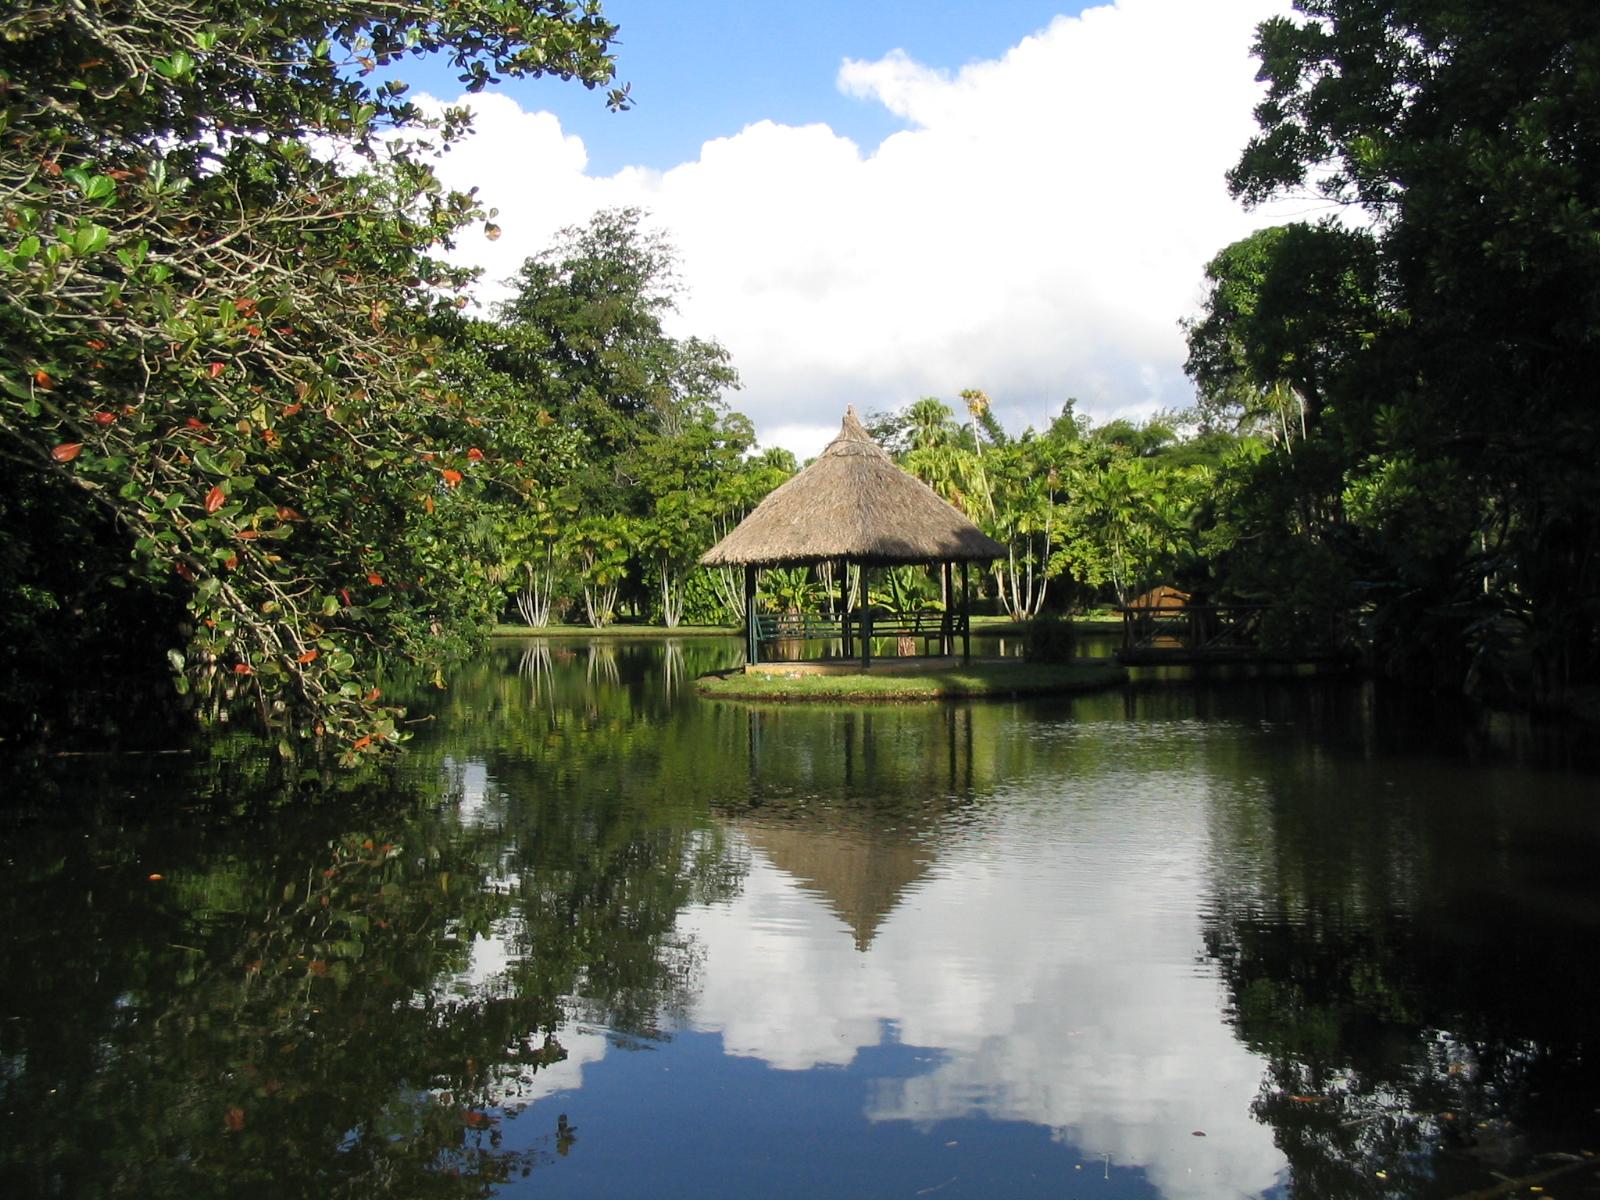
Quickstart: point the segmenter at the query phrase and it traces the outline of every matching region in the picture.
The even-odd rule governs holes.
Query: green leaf
[[[170,80],[176,80],[192,74],[195,60],[186,51],[178,50],[166,59],[158,60],[152,64],[157,73]]]
[[[86,256],[104,250],[109,243],[110,233],[108,229],[96,223],[86,223],[75,231],[71,243],[73,251],[80,256]]]

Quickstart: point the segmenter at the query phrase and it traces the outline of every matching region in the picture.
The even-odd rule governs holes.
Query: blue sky
[[[1076,14],[1085,5],[1044,0],[812,0],[804,4],[740,0],[605,0],[604,11],[621,29],[616,48],[619,83],[630,83],[635,106],[624,114],[608,111],[600,94],[555,80],[511,81],[499,89],[527,107],[544,108],[560,117],[563,128],[584,138],[592,170],[606,175],[631,164],[663,169],[694,158],[704,140],[731,134],[762,118],[796,126],[822,121],[862,146],[871,147],[905,124],[881,108],[840,94],[835,82],[843,59],[875,60],[897,48],[927,66],[954,70],[976,60],[998,57],[1025,36],[1046,27],[1057,14]],[[451,71],[409,68],[400,75],[436,93],[450,90]]]
[[[439,163],[450,186],[476,186],[504,233],[497,241],[464,236],[455,256],[484,270],[479,299],[491,305],[522,261],[601,208],[639,206],[677,249],[683,290],[673,331],[716,340],[728,349],[745,385],[730,401],[753,419],[762,441],[812,455],[832,436],[847,403],[866,411],[893,410],[930,394],[953,404],[962,388],[982,388],[1010,430],[1047,424],[1069,397],[1096,420],[1143,416],[1192,403],[1179,320],[1197,311],[1205,261],[1260,225],[1310,211],[1244,212],[1228,195],[1222,178],[1254,129],[1251,111],[1262,94],[1250,48],[1258,21],[1287,9],[1287,0],[1118,0],[1093,6],[1021,0],[767,4],[729,0],[610,0],[605,10],[619,24],[618,79],[632,84],[635,109],[612,114],[600,94],[554,80],[508,83],[472,98],[477,134]],[[455,103],[461,90],[448,71],[432,68],[406,74],[422,102]]]

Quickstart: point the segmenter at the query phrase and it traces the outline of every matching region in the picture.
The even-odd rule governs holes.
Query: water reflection
[[[1190,902],[1199,864],[1190,853],[1171,853],[1154,887],[1146,863],[1149,847],[1192,835],[1196,813],[1119,812],[1086,800],[1061,806],[1056,796],[1013,794],[918,856],[875,857],[870,841],[855,841],[850,857],[876,869],[785,869],[786,843],[752,830],[753,866],[739,897],[727,905],[689,910],[684,922],[706,949],[706,973],[690,1018],[696,1027],[720,1032],[727,1050],[789,1071],[844,1064],[886,1040],[929,1051],[929,1068],[913,1077],[872,1080],[863,1113],[871,1122],[1023,1121],[1046,1127],[1079,1156],[1107,1155],[1113,1166],[1140,1169],[1164,1196],[1255,1195],[1273,1187],[1282,1163],[1269,1132],[1249,1117],[1264,1064],[1232,1037],[1221,1019],[1222,999],[1215,974],[1193,966],[1202,939]],[[822,847],[850,840],[833,831]]]
[[[1278,682],[1166,685],[1069,700],[829,709],[699,702],[692,677],[733,660],[733,643],[674,639],[652,644],[535,640],[511,645],[413,698],[425,721],[402,769],[391,778],[342,781],[345,794],[281,807],[257,752],[235,742],[195,770],[37,780],[54,805],[10,820],[1,886],[0,1187],[15,1195],[581,1195],[1061,1195],[1089,1183],[1113,1196],[1449,1196],[1595,1145],[1600,1088],[1590,1081],[1600,907],[1593,780],[1559,753],[1530,768],[1506,760],[1542,740],[1425,721],[1362,688]]]

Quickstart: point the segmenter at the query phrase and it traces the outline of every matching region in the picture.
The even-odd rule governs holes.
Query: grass
[[[969,666],[941,669],[914,675],[788,675],[747,674],[740,670],[703,676],[696,683],[702,694],[714,698],[792,702],[884,701],[890,702],[972,697],[1036,695],[1093,690],[1122,683],[1128,678],[1124,668],[1108,660],[1078,660],[1068,663],[976,663]]]

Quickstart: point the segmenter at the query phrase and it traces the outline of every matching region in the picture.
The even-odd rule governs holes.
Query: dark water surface
[[[1344,682],[1148,683],[1088,698],[888,707],[754,707],[697,700],[692,676],[734,660],[732,641],[508,643],[418,702],[427,720],[395,778],[346,782],[316,804],[273,804],[268,761],[247,741],[223,745],[211,759],[70,760],[13,793],[0,866],[0,1194],[19,1196],[1015,1197],[1448,1197],[1549,1170],[1542,1196],[1597,1195],[1600,1179],[1581,1155],[1600,1146],[1600,776],[1583,738],[1435,711]]]

